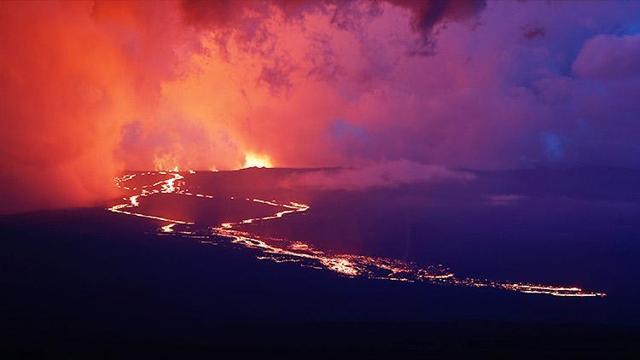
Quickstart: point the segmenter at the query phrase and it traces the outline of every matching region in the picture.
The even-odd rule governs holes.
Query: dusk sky
[[[241,168],[255,160],[277,167],[315,167],[332,166],[401,168],[435,166],[443,173],[451,169],[509,169],[547,165],[568,167],[587,165],[640,168],[640,1],[327,1],[278,1],[38,2],[0,2],[0,116],[2,149],[0,179],[1,212],[86,205],[114,196],[113,178],[125,170],[168,169],[224,170]]]

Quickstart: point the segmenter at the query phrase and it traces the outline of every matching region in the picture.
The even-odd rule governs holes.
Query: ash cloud
[[[370,1],[342,0],[276,0],[272,1],[256,0],[240,1],[226,0],[218,1],[194,0],[183,0],[182,5],[185,22],[198,28],[225,28],[240,31],[246,39],[254,39],[260,34],[256,29],[276,11],[287,21],[304,21],[306,16],[315,13],[331,16],[331,23],[342,30],[363,31],[362,22],[364,18],[382,15],[385,5],[408,10],[411,28],[421,36],[409,50],[414,54],[429,55],[433,53],[435,44],[435,32],[446,23],[454,21],[464,21],[472,19],[486,7],[486,0],[388,0]]]

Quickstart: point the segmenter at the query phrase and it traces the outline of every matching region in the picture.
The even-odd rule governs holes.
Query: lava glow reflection
[[[229,198],[230,200],[255,202],[273,207],[275,212],[270,216],[244,219],[237,222],[223,223],[218,227],[196,230],[196,224],[188,221],[166,218],[143,213],[139,211],[141,202],[146,197],[167,193],[185,196],[193,196],[213,201],[214,195],[194,193],[187,189],[185,177],[178,173],[160,171],[129,174],[116,179],[116,186],[123,190],[138,191],[136,187],[127,187],[123,184],[137,177],[169,177],[166,179],[149,183],[140,187],[141,191],[124,198],[125,203],[114,205],[106,210],[116,213],[158,220],[166,223],[157,230],[159,235],[179,236],[196,240],[205,245],[234,244],[243,248],[254,250],[257,258],[278,263],[296,263],[300,266],[331,271],[347,277],[360,277],[372,279],[408,282],[421,282],[433,284],[482,288],[491,288],[527,294],[540,294],[564,297],[605,297],[606,293],[589,291],[578,287],[545,285],[462,277],[457,277],[449,268],[439,265],[419,266],[411,262],[387,258],[348,254],[335,254],[315,248],[303,242],[255,235],[246,230],[247,226],[256,222],[275,221],[284,217],[308,211],[310,206],[297,202],[281,203],[273,200]],[[250,163],[248,158],[247,164],[269,164],[268,160],[253,158]]]

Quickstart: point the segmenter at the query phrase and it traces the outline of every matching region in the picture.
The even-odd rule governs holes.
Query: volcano
[[[583,168],[485,172],[464,171],[472,176],[463,181],[417,182],[354,189],[314,187],[298,179],[340,177],[344,169],[281,169],[251,168],[237,171],[131,171],[116,179],[115,184],[122,196],[99,207],[36,212],[1,217],[5,240],[3,283],[9,290],[2,300],[6,315],[3,327],[12,344],[58,346],[80,339],[79,349],[153,343],[174,350],[185,344],[201,350],[214,346],[234,347],[240,334],[256,339],[251,348],[257,351],[289,348],[291,337],[300,342],[292,348],[313,349],[329,336],[352,334],[355,348],[371,346],[376,350],[403,351],[423,343],[417,334],[431,337],[439,344],[449,344],[457,337],[480,333],[502,339],[510,350],[545,329],[549,346],[581,347],[583,336],[599,338],[612,351],[626,351],[627,340],[636,336],[635,327],[640,320],[635,305],[638,295],[633,286],[635,275],[631,261],[638,251],[640,196],[633,185],[640,177],[640,172],[610,168],[606,177],[597,177],[603,169]],[[316,338],[303,340],[291,330],[300,326]],[[407,339],[403,346],[384,341],[374,344],[382,338]],[[372,337],[362,335],[365,328],[374,329]],[[605,245],[600,240],[604,233],[612,240]],[[576,179],[591,179],[574,187]],[[334,346],[349,346],[338,339]]]

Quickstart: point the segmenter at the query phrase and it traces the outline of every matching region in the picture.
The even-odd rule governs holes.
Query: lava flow
[[[255,218],[249,218],[236,222],[223,223],[216,227],[208,228],[206,232],[192,231],[193,222],[150,215],[139,212],[140,202],[146,197],[162,193],[213,199],[214,195],[193,193],[184,188],[186,184],[182,175],[177,172],[160,172],[128,174],[116,179],[116,187],[137,193],[125,198],[125,203],[114,205],[106,210],[121,214],[159,220],[167,223],[158,229],[159,235],[168,234],[196,239],[203,244],[217,245],[226,242],[257,251],[257,258],[279,263],[287,262],[296,263],[302,266],[331,271],[350,277],[362,277],[372,279],[408,282],[423,282],[433,284],[482,288],[492,288],[528,294],[541,294],[565,297],[605,297],[606,293],[589,291],[576,287],[545,285],[471,278],[459,278],[449,269],[441,265],[419,266],[410,262],[387,258],[348,254],[335,254],[317,249],[303,242],[260,236],[241,230],[243,225],[264,221],[273,221],[292,214],[307,212],[310,206],[294,202],[285,203],[249,198],[239,199],[231,197],[230,200],[255,202],[271,206],[278,209],[273,215]],[[123,184],[137,177],[148,176],[166,175],[170,178],[138,187],[128,187]]]

